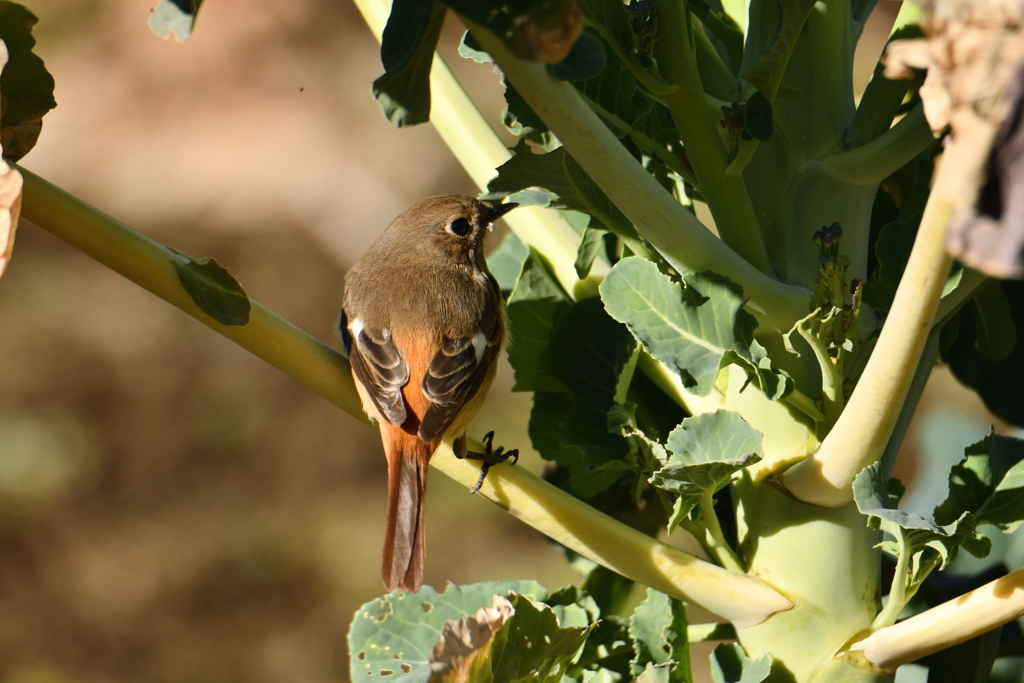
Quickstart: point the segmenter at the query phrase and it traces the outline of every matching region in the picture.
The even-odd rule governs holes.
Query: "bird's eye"
[[[453,220],[447,227],[450,232],[460,237],[464,237],[470,234],[472,227],[468,220],[462,216]]]

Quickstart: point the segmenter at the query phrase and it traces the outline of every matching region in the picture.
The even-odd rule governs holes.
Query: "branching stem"
[[[253,301],[250,322],[244,326],[222,326],[200,310],[182,287],[173,265],[170,251],[30,172],[19,168],[25,179],[22,216],[192,316],[279,369],[360,420],[366,422],[346,359],[315,339]],[[658,541],[607,516],[532,474],[524,466],[493,467],[479,492],[536,529],[594,561],[640,583],[701,606],[742,626],[761,622],[775,612],[790,608],[791,602],[760,580],[713,565]],[[479,477],[479,465],[453,456],[450,445],[442,446],[430,463],[470,489]]]

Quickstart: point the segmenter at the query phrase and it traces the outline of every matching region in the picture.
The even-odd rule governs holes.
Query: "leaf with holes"
[[[648,587],[645,599],[635,610],[629,621],[629,634],[633,643],[634,657],[630,663],[634,675],[640,674],[650,665],[667,668],[671,681],[691,681],[687,633],[687,619],[684,605],[679,601]]]
[[[542,599],[546,592],[540,585],[530,581],[483,583],[460,587],[449,584],[443,593],[426,586],[420,592],[407,594],[397,591],[367,603],[358,609],[349,630],[350,678],[354,681],[372,681],[385,680],[390,683],[424,681],[429,675],[429,660],[435,644],[442,639],[444,623],[476,613],[479,609],[492,607],[494,595],[506,595],[510,592]]]
[[[1008,533],[1015,531],[1024,521],[1024,441],[1014,438],[1000,436],[991,431],[985,439],[968,447],[965,452],[965,458],[951,470],[949,481],[949,497],[933,511],[937,524],[950,524],[968,511],[972,514],[978,524],[993,524]]]

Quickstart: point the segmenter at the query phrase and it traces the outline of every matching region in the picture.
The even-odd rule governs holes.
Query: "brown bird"
[[[383,578],[386,588],[417,592],[422,584],[425,545],[423,509],[428,461],[442,442],[450,442],[457,456],[484,458],[481,481],[489,464],[514,455],[512,451],[491,453],[489,437],[486,454],[467,453],[465,432],[481,406],[495,375],[496,361],[506,339],[505,309],[499,286],[485,265],[484,240],[494,221],[517,206],[513,202],[495,206],[464,196],[441,196],[420,201],[395,218],[346,276],[344,301],[339,327],[365,413],[379,425],[388,465],[388,507],[383,558]]]

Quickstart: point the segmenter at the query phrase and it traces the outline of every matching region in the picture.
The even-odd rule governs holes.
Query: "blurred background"
[[[28,223],[21,223],[11,268],[0,284],[0,679],[3,683],[245,681],[256,683],[343,681],[348,679],[347,629],[355,608],[379,595],[386,470],[377,433],[183,314]],[[213,256],[261,303],[337,349],[331,330],[340,308],[343,275],[392,217],[424,195],[477,192],[430,126],[397,132],[385,121],[371,95],[371,81],[382,73],[376,43],[351,4],[334,0],[208,0],[187,43],[160,40],[146,25],[156,1],[32,0],[26,4],[39,18],[36,49],[55,78],[58,108],[46,116],[40,142],[21,164],[150,237],[196,257]],[[499,509],[434,472],[427,503],[428,585],[531,578],[553,590],[577,579],[558,549]],[[898,475],[913,479],[922,454],[952,462],[994,422],[980,402],[939,368],[901,456]],[[498,443],[529,451],[526,424],[531,396],[511,393],[512,375],[506,364],[479,419],[476,436],[495,428]],[[449,18],[441,50],[495,125],[501,121],[502,89],[488,66],[465,62],[454,53],[461,29]],[[882,0],[863,46],[857,83],[865,84],[899,4]],[[923,513],[945,496],[945,468],[909,492],[908,507]],[[522,465],[540,472],[541,461],[528,451]]]

